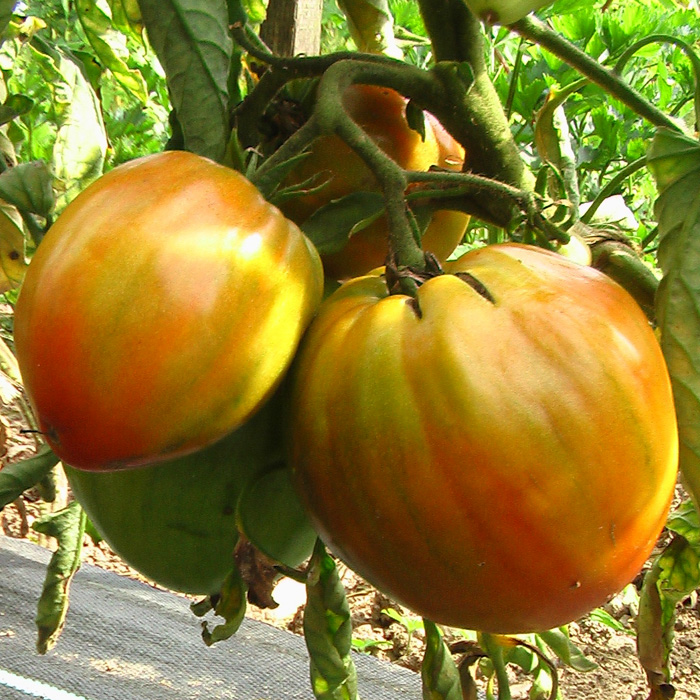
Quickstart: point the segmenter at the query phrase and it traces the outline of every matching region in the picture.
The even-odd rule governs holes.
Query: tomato
[[[237,427],[272,393],[294,354],[299,339],[321,299],[323,284],[322,268],[315,249],[295,225],[264,200],[251,183],[234,171],[187,152],[167,152],[138,159],[115,169],[91,185],[67,207],[45,237],[29,267],[15,311],[15,345],[24,383],[42,430],[58,457],[75,467],[87,469],[124,468],[178,456],[210,444]]]
[[[406,170],[426,171],[433,165],[459,171],[464,159],[463,149],[430,114],[425,123],[425,141],[406,122],[406,99],[391,89],[365,85],[352,85],[344,93],[344,105],[348,113],[386,153]],[[317,208],[357,191],[377,191],[379,187],[375,177],[359,156],[336,135],[319,137],[312,145],[310,155],[296,168],[287,184],[300,183],[319,175],[327,184],[318,191],[288,201],[280,206],[286,215],[301,225]],[[368,227],[355,233],[341,252],[323,256],[324,269],[329,277],[342,279],[363,274],[385,262],[388,250],[388,220],[382,217]],[[469,215],[453,211],[436,212],[423,237],[422,246],[444,261],[461,241],[469,221]]]
[[[296,566],[311,553],[315,536],[292,492],[285,492],[282,502],[276,493],[250,496],[247,492],[270,473],[278,481],[287,471],[278,467],[280,455],[275,408],[269,404],[238,429],[215,444],[189,455],[139,469],[102,472],[65,468],[72,491],[99,533],[119,556],[132,567],[151,580],[169,589],[199,595],[218,593],[227,574],[234,568],[234,551],[239,538],[241,502],[245,493],[245,521],[253,526],[245,529],[248,539],[258,546],[259,520],[270,523],[260,536],[260,543],[268,554],[272,554],[288,566]],[[255,508],[255,517],[247,514]]]
[[[299,351],[292,387],[289,456],[295,482],[319,533],[333,551],[371,583],[426,618],[448,625],[499,633],[539,631],[567,623],[606,601],[638,573],[663,527],[676,482],[678,441],[669,377],[656,339],[640,309],[621,287],[600,273],[549,252],[521,245],[494,245],[468,253],[419,287],[416,298],[389,294],[383,277],[370,275],[349,281],[324,302]]]

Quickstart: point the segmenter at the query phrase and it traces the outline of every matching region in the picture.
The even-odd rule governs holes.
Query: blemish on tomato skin
[[[411,308],[417,317],[417,318],[421,319],[423,316],[423,314],[418,301],[417,297],[410,297],[406,302]]]
[[[580,581],[575,581],[570,587],[571,590],[575,590],[581,588],[582,585]]]

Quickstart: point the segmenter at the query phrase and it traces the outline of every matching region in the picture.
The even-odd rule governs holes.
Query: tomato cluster
[[[272,558],[294,567],[306,558],[318,532],[334,553],[374,584],[423,616],[440,623],[501,633],[541,630],[569,622],[603,602],[637,575],[664,524],[677,477],[677,430],[668,374],[654,334],[633,299],[608,277],[559,255],[519,244],[494,245],[472,251],[419,280],[415,295],[400,293],[396,275],[377,268],[386,256],[387,223],[380,221],[353,236],[343,253],[322,260],[294,222],[266,202],[249,180],[229,169],[189,153],[169,152],[133,161],[100,178],[66,208],[41,244],[29,268],[16,308],[15,342],[22,375],[42,433],[66,466],[72,489],[102,535],[131,564],[158,583],[192,593],[216,593],[231,568],[240,531]],[[348,112],[403,168],[457,167],[463,155],[429,116],[424,139],[407,128],[404,99],[389,90],[355,85],[345,97]],[[290,179],[300,183],[323,171],[329,186],[286,205],[284,213],[301,222],[314,210],[349,191],[377,188],[371,175],[349,150],[341,159],[335,137],[322,137]],[[464,214],[435,216],[422,241],[444,261],[458,243],[467,224]],[[323,271],[332,278],[350,278],[322,303]]]

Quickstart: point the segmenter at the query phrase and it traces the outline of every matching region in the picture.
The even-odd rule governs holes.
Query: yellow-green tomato
[[[520,245],[496,245],[469,252],[418,288],[416,296],[390,295],[383,277],[372,275],[349,281],[325,301],[304,340],[295,364],[291,408],[289,455],[295,482],[320,534],[332,550],[370,582],[422,616],[447,625],[499,633],[531,632],[563,625],[602,604],[634,578],[649,555],[664,524],[676,481],[678,441],[669,377],[656,338],[639,307],[621,287],[602,274],[550,252]]]
[[[240,425],[273,392],[291,360],[299,340],[322,296],[323,282],[321,263],[311,243],[239,173],[188,152],[166,152],[138,159],[118,167],[93,183],[65,209],[40,245],[30,265],[15,311],[15,344],[24,383],[43,433],[59,458],[77,468],[99,470],[125,468],[175,457],[209,445]]]

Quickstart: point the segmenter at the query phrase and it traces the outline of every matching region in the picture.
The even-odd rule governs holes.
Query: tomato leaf
[[[310,658],[312,689],[317,700],[355,700],[357,696],[357,677],[355,665],[350,655],[352,646],[352,629],[349,605],[333,559],[326,553],[324,545],[318,539],[309,565],[306,585],[307,597],[303,626],[305,639]]]
[[[139,40],[143,31],[143,25],[140,8],[137,0],[108,0],[111,11],[112,19],[112,25],[117,29],[123,33],[131,36],[135,39]]]
[[[50,650],[56,643],[63,629],[69,604],[69,588],[74,575],[81,565],[82,547],[85,532],[86,516],[77,501],[73,501],[66,508],[38,519],[32,524],[32,528],[36,531],[57,539],[58,545],[49,562],[41,595],[38,603],[36,623],[38,629],[37,652],[43,654]]]
[[[321,255],[329,254],[341,251],[353,234],[367,227],[384,213],[384,198],[380,193],[366,192],[355,192],[339,199],[334,200],[320,208],[305,221],[301,228],[307,236],[314,244]]]
[[[423,661],[421,667],[422,689],[422,696],[424,700],[462,700],[462,690],[459,672],[450,652],[443,639],[440,630],[433,622],[424,619],[423,622],[426,635],[426,644]]]
[[[700,172],[700,143],[666,129],[658,129],[648,155],[648,165],[656,181],[659,193],[655,206],[655,213],[659,228],[659,244],[658,259],[663,275],[656,298],[656,311],[661,337],[661,344],[671,377],[678,420],[680,447],[679,464],[686,487],[697,503],[700,502],[700,424],[696,418],[700,413],[700,356],[696,339],[700,333],[700,188],[697,183]]]
[[[75,4],[78,17],[87,38],[95,53],[96,57],[103,66],[109,70],[120,85],[139,99],[142,104],[146,104],[148,97],[148,89],[144,79],[139,71],[130,69],[126,63],[118,54],[114,45],[117,44],[119,35],[112,26],[112,21],[108,15],[99,8],[95,0],[77,0]]]
[[[588,672],[597,668],[597,664],[588,659],[578,647],[572,643],[564,627],[538,633],[538,635],[541,639],[563,663],[581,672]]]
[[[225,1],[203,3],[198,0],[139,0],[142,16],[150,41],[165,71],[174,110],[183,133],[185,149],[220,162],[224,156],[229,137],[228,108],[228,78],[232,53],[232,42],[228,32],[228,10]]]
[[[299,500],[290,478],[290,469],[282,462],[280,466],[264,473],[247,486],[241,497],[238,507],[238,519],[240,528],[253,545],[267,556],[290,567],[298,566],[311,555],[317,537]]]
[[[225,622],[217,625],[210,629],[206,621],[202,621],[202,637],[206,645],[210,646],[217,642],[230,638],[237,632],[245,616],[247,587],[236,566],[224,582],[214,605],[210,597],[190,607],[196,616],[202,616],[213,608],[215,614],[223,618]]]
[[[53,158],[54,186],[57,192],[56,208],[59,212],[87,185],[101,175],[107,148],[107,139],[99,100],[84,72],[82,64],[71,54],[35,36],[32,45],[33,54],[52,93],[56,122],[58,129],[53,148]]]
[[[666,526],[669,530],[678,534],[685,538],[692,547],[700,550],[700,519],[697,509],[691,500],[686,500],[671,514],[667,521]]]
[[[0,471],[0,510],[20,496],[23,492],[32,487],[45,477],[58,462],[58,459],[48,446],[44,445],[40,449],[38,453],[27,458],[5,466]]]
[[[45,162],[38,160],[21,164],[11,168],[0,174],[0,197],[21,210],[37,214],[45,218],[49,217],[54,207],[54,200],[52,186],[53,177],[49,168]]]

